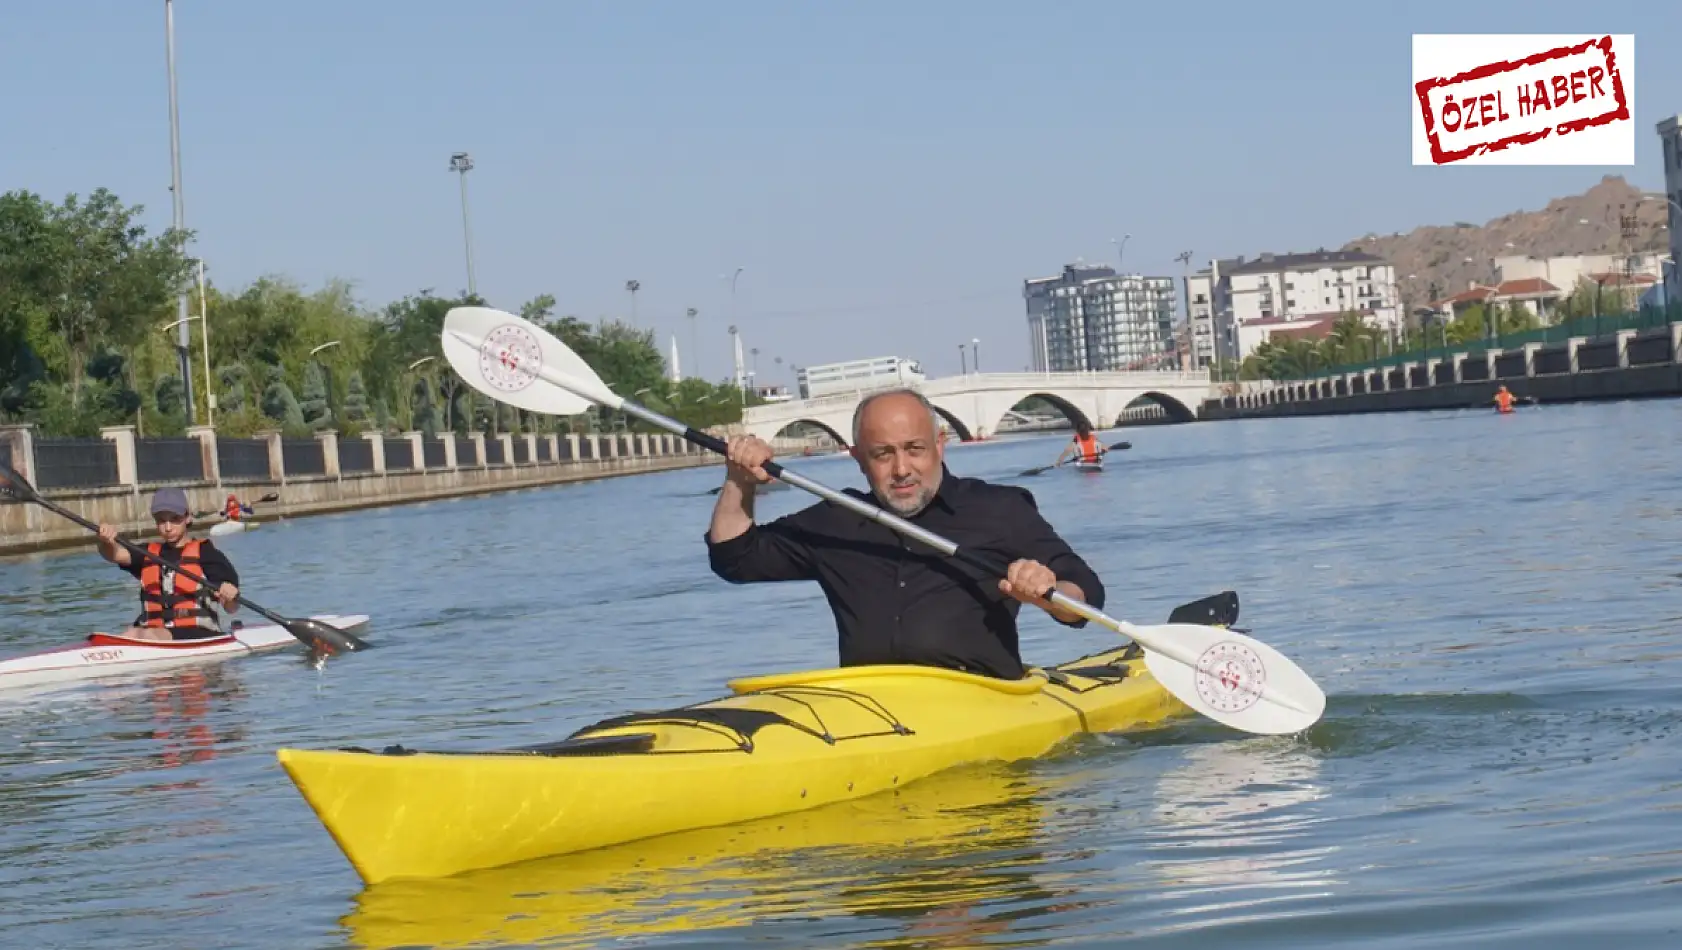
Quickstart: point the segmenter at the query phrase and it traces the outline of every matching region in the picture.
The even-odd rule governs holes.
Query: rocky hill
[[[1434,283],[1439,297],[1465,290],[1473,280],[1488,284],[1492,279],[1491,258],[1525,254],[1535,257],[1663,251],[1669,246],[1665,200],[1642,201],[1643,193],[1619,176],[1607,176],[1582,194],[1553,199],[1543,210],[1513,212],[1479,225],[1461,221],[1448,226],[1423,226],[1406,233],[1387,236],[1369,235],[1346,244],[1343,249],[1368,251],[1391,262],[1411,306],[1426,303]],[[1636,228],[1626,250],[1620,226],[1620,213],[1636,215]]]

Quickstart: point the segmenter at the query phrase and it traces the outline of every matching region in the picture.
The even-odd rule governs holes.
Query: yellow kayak
[[[1007,681],[932,667],[900,665],[859,666],[733,680],[729,696],[686,707],[621,716],[586,727],[561,742],[513,750],[477,753],[427,752],[391,747],[381,752],[278,750],[281,764],[366,884],[401,878],[430,878],[794,812],[890,790],[960,764],[1037,758],[1077,733],[1135,730],[1190,712],[1150,674],[1136,645],[1131,644]]]

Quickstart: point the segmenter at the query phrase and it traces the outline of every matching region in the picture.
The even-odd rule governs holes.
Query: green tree
[[[166,416],[183,415],[185,406],[184,399],[185,392],[181,377],[173,374],[166,374],[157,378],[154,387],[154,404],[158,412]]]
[[[305,425],[316,431],[328,428],[332,423],[332,412],[328,403],[325,375],[320,364],[312,360],[305,364],[304,381],[300,407]]]
[[[265,416],[282,424],[284,428],[297,430],[306,428],[306,423],[299,403],[286,380],[283,372],[274,367],[271,371],[271,379],[263,394],[262,409]]]
[[[73,194],[56,206],[29,192],[12,192],[0,197],[0,291],[0,311],[10,314],[0,326],[0,335],[14,351],[22,341],[42,360],[51,378],[68,383],[72,407],[80,404],[88,359],[97,344],[137,345],[172,311],[171,302],[185,283],[189,265],[181,250],[185,234],[171,230],[151,239],[137,222],[143,208],[123,205],[110,191],[98,188],[84,201]]]
[[[366,423],[370,417],[366,391],[361,371],[353,371],[348,380],[346,397],[342,407],[344,417],[346,421],[360,425]]]
[[[218,382],[219,396],[218,400],[220,408],[226,412],[237,413],[245,409],[247,404],[246,383],[250,378],[250,372],[243,363],[235,362],[220,366],[216,372]]]

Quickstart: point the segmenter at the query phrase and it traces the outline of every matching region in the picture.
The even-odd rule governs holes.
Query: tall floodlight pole
[[[474,164],[468,152],[453,153],[450,162],[450,169],[459,174],[461,194],[464,238],[468,281],[468,294],[477,297],[469,213],[467,182],[467,172],[473,169]]]
[[[166,53],[168,74],[172,179],[173,218],[174,228],[179,232],[185,231],[180,156],[178,104],[175,61],[172,0],[165,0],[166,28]],[[178,295],[178,362],[184,386],[186,414],[189,425],[196,424],[196,416],[190,354],[190,330],[188,322],[188,291],[183,285]]]
[[[629,292],[631,300],[631,324],[634,329],[637,324],[636,295],[640,287],[640,281],[633,279],[625,282],[625,289]]]
[[[737,280],[745,267],[738,266],[730,277],[731,297],[729,318],[733,321],[737,318],[736,301],[736,294]],[[743,389],[744,384],[739,347],[736,354],[735,369],[736,380],[739,389]],[[736,332],[733,326],[731,330],[732,336]]]

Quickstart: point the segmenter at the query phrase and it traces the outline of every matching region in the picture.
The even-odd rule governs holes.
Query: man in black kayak
[[[909,389],[873,393],[855,411],[852,454],[872,487],[869,494],[849,489],[847,493],[1009,566],[1007,578],[999,581],[841,506],[824,501],[760,526],[753,519],[755,487],[771,480],[762,467],[774,454],[764,441],[747,435],[730,440],[726,475],[706,538],[711,570],[731,583],[814,579],[824,591],[838,624],[841,665],[904,663],[937,666],[1011,679],[1023,676],[1015,619],[1022,603],[1038,605],[1066,626],[1083,627],[1085,619],[1044,600],[1052,589],[1101,609],[1105,590],[1096,575],[1039,514],[1030,491],[952,475],[945,467],[935,412],[922,395]]]
[[[169,564],[186,569],[210,582],[210,590],[202,590],[198,582],[145,558],[138,558],[117,543],[117,528],[106,523],[99,526],[97,549],[102,557],[122,568],[141,581],[142,612],[123,636],[146,640],[193,640],[225,635],[209,602],[213,597],[230,613],[237,609],[238,575],[229,560],[210,541],[187,538],[192,513],[184,490],[167,486],[156,491],[149,506],[161,541],[148,544],[145,549]]]

